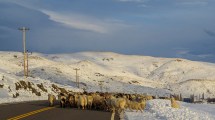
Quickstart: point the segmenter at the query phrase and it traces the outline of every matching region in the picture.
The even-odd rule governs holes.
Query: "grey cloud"
[[[119,0],[117,1],[124,2],[135,2],[140,3],[150,1],[148,0]]]
[[[193,5],[203,6],[208,5],[208,2],[206,1],[194,1],[190,2],[192,1],[186,1],[188,2],[184,2],[178,3],[182,5],[195,6]]]
[[[183,58],[191,60],[199,61],[214,62],[215,62],[215,54],[210,54],[206,52],[204,53],[197,53],[194,49],[193,51],[185,48],[186,49],[180,49],[176,50],[176,54],[175,57]]]
[[[204,30],[204,32],[208,35],[212,37],[215,37],[215,32],[210,30]]]

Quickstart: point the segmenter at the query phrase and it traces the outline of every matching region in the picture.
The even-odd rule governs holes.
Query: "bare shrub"
[[[47,92],[47,89],[45,89],[42,83],[41,84],[37,84],[37,88],[38,86],[42,91]]]
[[[36,90],[35,88],[32,88],[32,93],[36,94],[37,96],[41,96],[41,93]]]
[[[28,87],[27,83],[25,81],[21,81],[19,82],[24,89],[27,89]]]

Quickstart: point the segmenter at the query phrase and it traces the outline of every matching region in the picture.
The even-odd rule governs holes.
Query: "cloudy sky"
[[[108,51],[126,54],[146,55],[164,57],[178,57],[201,61],[215,62],[215,0],[0,0],[0,51],[22,51],[22,33],[16,28],[24,26],[31,28],[27,33],[27,48],[29,51],[46,53],[69,53],[85,51]]]

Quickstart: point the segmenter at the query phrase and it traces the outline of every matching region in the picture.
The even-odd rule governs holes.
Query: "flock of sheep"
[[[128,109],[132,111],[134,110],[143,112],[143,109],[144,111],[146,105],[146,101],[149,100],[153,99],[154,97],[149,95],[135,94],[114,93],[98,93],[100,92],[93,93],[89,93],[86,92],[82,93],[71,93],[65,94],[67,93],[61,93],[58,95],[58,99],[62,108],[64,108],[67,106],[69,106],[73,108],[84,109],[91,109],[108,111],[113,112],[117,111],[119,113],[123,112],[126,109]],[[56,98],[54,95],[50,94],[48,96],[49,105],[52,106],[53,106],[56,99]],[[171,100],[171,104],[173,108],[179,108],[179,104],[175,101],[174,97],[170,98],[165,98]]]

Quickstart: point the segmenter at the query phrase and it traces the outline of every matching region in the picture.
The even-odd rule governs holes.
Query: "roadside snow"
[[[47,100],[47,96],[45,96],[40,97],[34,96],[28,97],[30,96],[26,97],[19,97],[15,99],[16,98],[10,98],[12,97],[8,98],[10,97],[6,98],[1,98],[0,103],[1,104],[10,103],[23,102],[30,101],[43,100]]]
[[[146,108],[143,113],[139,112],[134,112],[126,111],[126,118],[129,120],[213,120],[215,119],[213,115],[204,111],[199,111],[195,110],[196,108],[196,106],[192,106],[188,107],[184,106],[184,103],[181,104],[181,108],[179,109],[171,108],[171,104],[169,100],[165,100],[157,99],[153,100],[147,101]],[[210,108],[211,109],[215,109],[215,106],[214,106]],[[208,107],[206,106],[204,107],[206,107],[209,109]]]
[[[184,106],[185,106],[193,111],[200,112],[201,113],[202,112],[206,112],[210,114],[212,117],[213,115],[214,120],[215,118],[215,104],[205,104],[207,103],[201,104],[194,104],[186,103],[182,102],[181,104]]]

